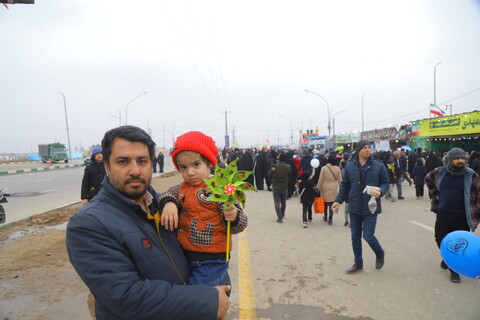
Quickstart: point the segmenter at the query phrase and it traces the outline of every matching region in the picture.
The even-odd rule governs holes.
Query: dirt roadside
[[[87,303],[88,290],[78,276],[69,262],[65,244],[65,231],[67,220],[81,207],[80,202],[76,204],[33,216],[29,219],[0,228],[0,320],[34,320],[87,319],[88,312]],[[152,185],[157,191],[162,192],[181,181],[181,176],[176,172],[170,172],[152,179]],[[79,301],[85,302],[79,305]]]

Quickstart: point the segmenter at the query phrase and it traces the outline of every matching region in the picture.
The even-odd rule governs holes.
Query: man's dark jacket
[[[270,169],[268,173],[272,180],[272,189],[277,190],[284,190],[286,191],[288,187],[288,182],[290,178],[291,180],[291,174],[292,170],[290,166],[284,162],[280,161],[274,166],[275,170]]]
[[[188,265],[175,233],[160,227],[160,238],[153,220],[149,220],[139,204],[119,193],[106,178],[102,184],[102,189],[99,194],[72,217],[67,226],[66,243],[70,261],[95,298],[96,320],[137,319],[148,320],[169,319],[173,320],[188,319],[216,319],[218,304],[218,292],[215,288],[202,285],[192,286],[183,285],[190,275]],[[152,215],[157,211],[158,196],[153,188],[149,187],[148,191],[155,198],[149,208]]]
[[[348,162],[342,173],[342,180],[338,194],[334,202],[342,203],[345,199],[349,199],[349,212],[358,215],[368,215],[372,214],[368,207],[368,202],[371,198],[371,196],[363,192],[366,186],[380,187],[382,196],[387,193],[389,186],[389,178],[385,167],[382,162],[375,160],[371,157],[366,161],[364,174],[362,176],[362,167],[357,154],[352,160]],[[381,213],[381,203],[380,198],[376,199],[377,205],[377,209],[373,214],[377,214]]]

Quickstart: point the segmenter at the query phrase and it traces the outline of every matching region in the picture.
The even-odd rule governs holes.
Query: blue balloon
[[[480,277],[480,238],[474,234],[466,231],[454,231],[445,236],[441,243],[440,248],[441,254],[443,259],[450,269],[464,276],[472,278]]]

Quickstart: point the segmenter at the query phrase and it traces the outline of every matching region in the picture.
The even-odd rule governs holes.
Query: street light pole
[[[146,91],[138,95],[128,102],[125,109],[125,125],[129,124],[128,123],[127,121],[128,119],[128,108],[130,104],[131,103],[138,98],[143,95],[147,94],[148,91]]]
[[[342,110],[340,111],[339,111],[334,114],[333,114],[332,118],[333,126],[333,138],[334,148],[335,146],[335,116],[341,113],[346,111],[347,110]]]
[[[436,69],[438,65],[442,63],[441,61],[437,63],[434,67],[434,105],[437,106],[436,103]]]
[[[172,147],[175,141],[175,138],[174,129],[177,122],[186,118],[187,117],[182,117],[174,121],[172,128]]]
[[[363,95],[362,96],[362,127],[360,139],[362,140],[363,139],[364,125],[364,97],[367,95],[365,94]]]
[[[314,92],[310,91],[306,89],[304,89],[305,92],[313,94],[319,97],[323,100],[324,100],[327,106],[327,112],[328,128],[328,134],[330,135],[331,128],[330,123],[331,122],[330,119],[331,119],[330,114],[330,109],[328,101],[325,98],[318,94]]]
[[[65,94],[62,92],[58,92],[63,95],[64,107],[66,123],[67,136],[69,149],[69,159],[71,159],[72,158],[71,153],[70,139],[69,134],[69,129],[67,113],[66,102]]]
[[[279,114],[277,115],[279,116],[288,120],[289,120],[291,129],[290,132],[290,145],[293,145],[293,127],[291,119],[283,115]]]
[[[119,117],[119,126],[123,125],[122,124],[121,115],[121,110],[118,108],[117,108],[119,116],[118,119]]]

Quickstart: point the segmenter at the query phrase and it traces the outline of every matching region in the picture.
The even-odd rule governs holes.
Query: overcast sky
[[[226,109],[230,137],[235,127],[235,136],[242,147],[264,144],[265,140],[289,143],[291,122],[296,141],[300,129],[318,128],[322,135],[328,133],[327,103],[317,95],[306,93],[305,88],[320,95],[328,102],[331,114],[335,116],[335,134],[362,130],[362,98],[364,94],[364,130],[407,123],[411,120],[427,118],[430,103],[434,101],[434,66],[440,62],[436,69],[436,100],[438,105],[452,104],[454,114],[480,108],[480,79],[480,0],[409,0],[403,1],[365,0],[337,1],[303,0],[288,1],[276,0],[211,1],[201,0],[149,0],[137,1],[109,0],[95,1],[37,0],[34,5],[10,5],[10,10],[0,7],[0,152],[37,152],[37,144],[58,141],[68,144],[63,97],[59,92],[65,93],[72,150],[100,143],[105,131],[119,125],[119,115],[124,122],[128,102],[128,123],[150,130],[158,146],[171,146],[173,137],[190,130],[200,130],[212,136],[222,148],[224,144]]]

